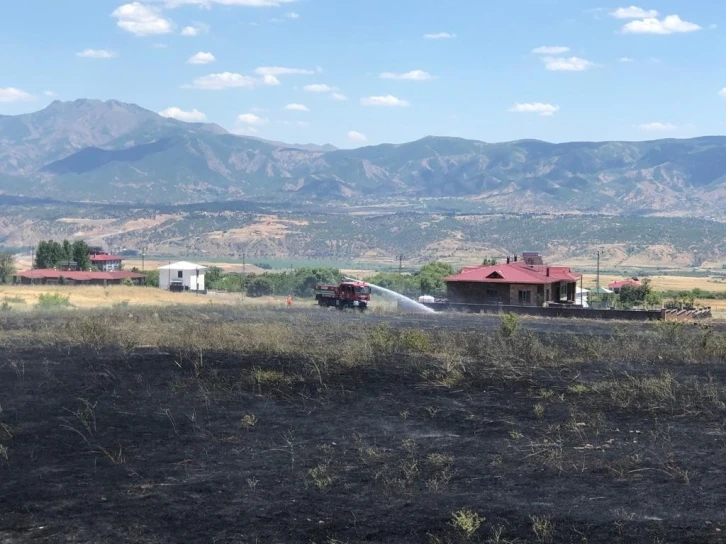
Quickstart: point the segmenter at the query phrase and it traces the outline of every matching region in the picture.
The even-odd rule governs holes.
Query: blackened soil
[[[431,381],[416,364],[397,360],[372,368],[357,368],[324,373],[304,361],[271,360],[219,353],[207,355],[195,365],[172,354],[149,350],[124,359],[111,354],[55,352],[40,348],[9,351],[0,362],[0,445],[0,542],[185,543],[246,543],[605,542],[724,542],[726,515],[726,451],[720,402],[687,395],[657,403],[638,397],[617,399],[594,391],[596,384],[633,375],[670,375],[681,383],[710,383],[722,393],[726,371],[715,365],[649,368],[584,365],[526,373],[484,372],[475,380],[451,386]],[[460,509],[477,513],[482,523],[469,535],[451,519]]]

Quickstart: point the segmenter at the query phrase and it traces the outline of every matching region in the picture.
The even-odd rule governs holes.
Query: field
[[[633,324],[463,316],[363,315],[322,310],[189,306],[0,314],[0,402],[0,542],[15,544],[28,542],[161,543],[196,542],[235,543],[512,543],[723,542],[726,529],[726,434],[724,423],[726,392],[726,326],[699,327],[677,323]]]

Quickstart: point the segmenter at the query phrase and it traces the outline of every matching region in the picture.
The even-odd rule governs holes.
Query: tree
[[[159,287],[159,270],[152,270],[144,273],[146,277],[146,286]]]
[[[91,266],[90,255],[90,249],[88,245],[84,240],[74,241],[71,247],[71,256],[70,260],[76,261],[79,270],[89,270]]]
[[[217,285],[223,277],[223,271],[220,267],[214,266],[210,266],[205,274],[205,282],[209,288],[216,288]]]
[[[482,266],[493,266],[497,264],[497,263],[496,259],[487,257],[486,257],[483,259]]]
[[[652,291],[649,278],[645,278],[639,286],[626,285],[621,287],[619,295],[620,302],[624,307],[629,308],[639,304],[644,304]]]
[[[247,296],[254,298],[271,295],[273,292],[273,285],[271,279],[265,276],[257,276],[252,278],[250,282],[247,285]]]
[[[35,263],[35,268],[44,269],[57,268],[60,262],[64,260],[64,250],[62,244],[52,240],[40,241],[37,247]]]
[[[11,281],[12,277],[16,270],[15,265],[15,260],[13,255],[9,253],[0,253],[0,283],[8,283]]]

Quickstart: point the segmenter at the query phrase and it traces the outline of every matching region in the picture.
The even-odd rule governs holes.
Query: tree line
[[[34,268],[39,269],[48,269],[59,268],[63,262],[75,262],[77,266],[78,270],[86,271],[91,270],[90,251],[90,247],[85,241],[81,240],[75,241],[71,243],[67,239],[60,242],[52,240],[39,242],[35,252]]]

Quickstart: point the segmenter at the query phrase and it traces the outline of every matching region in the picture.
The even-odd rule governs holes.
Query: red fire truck
[[[366,283],[357,281],[345,281],[338,285],[322,284],[315,285],[315,298],[319,306],[327,307],[334,306],[341,310],[347,308],[356,308],[361,311],[365,311],[370,301],[371,289]]]

